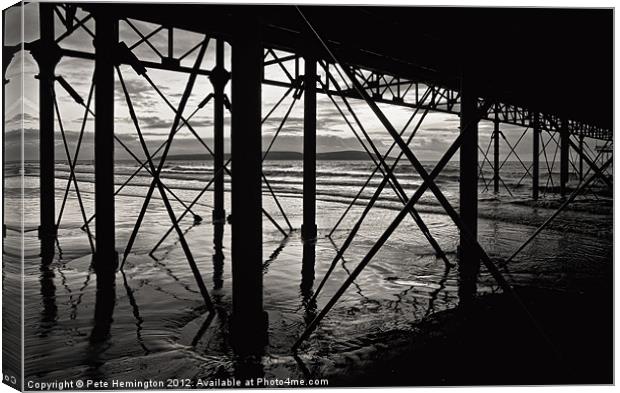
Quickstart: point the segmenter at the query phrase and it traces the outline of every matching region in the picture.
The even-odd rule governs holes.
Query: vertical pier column
[[[40,216],[39,237],[41,241],[41,254],[44,258],[54,255],[54,241],[56,237],[57,230],[55,221],[56,217],[55,208],[55,150],[54,123],[55,119],[54,110],[54,95],[53,88],[55,77],[55,68],[61,57],[56,50],[57,46],[54,41],[54,25],[53,4],[41,3],[39,7],[40,39],[32,52],[33,56],[38,63],[39,71],[38,77],[39,81],[39,120],[40,124],[39,147],[40,183]]]
[[[303,146],[303,210],[302,237],[305,240],[315,239],[317,234],[316,217],[316,80],[317,76],[316,61],[311,54],[307,54],[304,58],[305,69],[304,82],[304,123]]]
[[[230,74],[224,67],[224,39],[218,38],[216,42],[216,64],[210,75],[210,80],[212,84],[214,92],[214,148],[213,166],[214,168],[214,208],[212,214],[214,247],[213,262],[214,273],[213,277],[214,289],[221,289],[223,284],[223,267],[224,263],[223,242],[223,238],[225,219],[226,214],[224,204],[224,140],[224,90],[226,85],[230,79]]]
[[[213,86],[214,92],[214,174],[214,207],[212,216],[214,225],[221,223],[225,221],[224,195],[224,172],[223,168],[224,164],[224,89],[230,78],[230,74],[224,69],[224,41],[219,37],[216,42],[216,64],[210,75],[210,80]]]
[[[259,20],[251,6],[239,12],[232,47],[232,99],[234,107],[232,114],[231,147],[233,176],[231,180],[232,220],[232,290],[233,302],[231,324],[231,333],[234,347],[239,351],[257,351],[266,342],[267,316],[263,309],[262,234],[262,192],[261,174],[262,170],[261,121],[261,84],[263,55],[259,37]]]
[[[99,10],[95,12],[96,32],[94,41],[95,51],[95,128],[94,133],[95,155],[95,179],[96,249],[95,262],[94,266],[98,276],[98,285],[110,279],[113,286],[113,279],[118,263],[115,241],[114,164],[114,65],[115,50],[118,40],[118,20],[103,10]]]
[[[478,134],[477,97],[472,82],[466,77],[462,79],[460,126],[461,133],[466,134],[460,149],[460,215],[464,225],[473,237],[477,239],[478,193]],[[467,243],[463,234],[461,234],[459,253],[459,297],[460,305],[467,306],[471,304],[476,293],[476,283],[480,262],[477,250],[471,245]]]
[[[494,132],[493,130],[494,145],[494,193],[497,194],[499,193],[499,184],[500,176],[499,169],[500,165],[499,158],[499,143],[500,139],[499,116],[499,109],[497,103],[494,108]]]
[[[535,112],[533,115],[532,124],[533,132],[532,173],[532,196],[533,200],[537,200],[539,196],[539,153],[540,135],[540,131],[538,113]]]
[[[565,197],[569,175],[569,138],[570,138],[567,119],[562,119],[561,123],[560,138],[560,191],[561,197]]]

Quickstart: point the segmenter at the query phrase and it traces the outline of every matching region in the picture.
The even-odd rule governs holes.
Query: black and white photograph
[[[614,8],[594,5],[502,6],[353,3],[65,2],[2,3],[3,127],[2,381],[19,391],[216,389],[614,385]]]

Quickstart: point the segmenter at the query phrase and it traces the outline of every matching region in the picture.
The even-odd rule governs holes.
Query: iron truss
[[[415,80],[363,68],[353,65],[353,72],[362,80],[361,87],[367,91],[374,102],[404,107],[424,109],[428,107],[434,111],[458,115],[460,111],[460,94],[458,90],[433,86],[421,80]],[[200,43],[180,54],[176,54],[172,27],[156,26],[146,33],[136,25],[136,20],[122,17],[118,20],[125,23],[140,39],[130,45],[120,44],[130,55],[121,57],[120,63],[131,65],[136,71],[146,69],[156,69],[187,73],[194,71],[197,75],[211,75],[212,70],[201,68],[194,70],[188,66],[181,63],[199,49]],[[279,78],[266,77],[263,71],[263,84],[298,89],[302,82],[300,71],[299,60],[303,58],[303,54],[287,52],[265,46],[263,66],[264,71],[271,67],[277,67],[282,71]],[[66,31],[58,36],[55,40],[57,55],[94,60],[95,56],[94,52],[63,48],[59,44],[81,28],[94,38],[94,33],[87,27],[87,23],[93,19],[93,15],[83,10],[83,15],[77,17],[76,6],[64,4],[54,5],[54,11],[59,21],[66,27]],[[481,119],[491,121],[496,120],[495,111],[499,111],[498,118],[500,123],[524,127],[532,127],[536,111],[510,103],[496,102]],[[613,140],[613,130],[569,119],[568,124],[568,132],[572,135],[600,140],[609,141]],[[353,87],[337,92],[327,78],[324,85],[317,89],[318,93],[351,98],[362,99]],[[550,113],[543,113],[539,125],[542,129],[555,132],[551,120],[559,124],[559,117]],[[152,43],[151,39],[163,31],[167,31],[168,41],[165,49]],[[152,54],[147,58],[140,58],[135,49],[142,46],[150,48]],[[337,65],[324,61],[321,65],[324,74],[329,74]],[[431,89],[431,100],[422,103],[422,97],[427,89]],[[36,52],[38,45],[37,41],[26,44],[26,49]],[[4,48],[10,53],[10,48]]]
[[[171,233],[175,232],[212,319],[214,307],[180,223],[190,213],[196,223],[203,219],[191,210],[213,183],[215,195],[224,196],[224,174],[231,178],[231,202],[236,217],[244,217],[244,225],[232,225],[233,278],[243,290],[232,294],[245,308],[232,311],[239,327],[245,320],[266,325],[261,302],[255,302],[262,292],[262,215],[287,239],[288,233],[262,206],[263,185],[268,190],[289,230],[294,229],[265,174],[247,170],[260,168],[297,101],[304,95],[304,138],[316,132],[316,92],[329,98],[374,165],[374,170],[327,237],[335,231],[365,188],[373,188],[372,178],[382,179],[354,226],[350,231],[309,302],[314,303],[337,263],[352,243],[367,214],[379,199],[384,188],[390,188],[403,207],[338,290],[308,325],[291,350],[296,351],[385,244],[404,219],[411,217],[447,268],[453,266],[414,206],[429,190],[460,232],[460,279],[459,298],[472,299],[480,260],[502,290],[514,298],[528,319],[527,309],[497,266],[477,240],[477,197],[479,179],[490,187],[483,175],[484,164],[493,168],[493,189],[498,193],[501,168],[509,158],[499,161],[498,147],[501,137],[533,181],[534,199],[538,198],[539,158],[542,153],[549,174],[544,189],[554,188],[553,171],[559,149],[561,170],[560,189],[565,202],[509,257],[509,262],[573,200],[598,180],[613,189],[607,170],[614,160],[607,155],[614,134],[609,130],[477,96],[477,90],[466,82],[462,91],[341,63],[301,11],[300,15],[333,60],[318,60],[308,53],[299,54],[261,46],[255,35],[246,34],[233,54],[231,62],[236,78],[225,67],[223,37],[201,35],[193,47],[181,49],[175,46],[173,27],[150,24],[146,27],[137,20],[104,14],[92,15],[70,4],[58,5],[43,3],[40,10],[44,20],[41,40],[27,43],[26,48],[39,63],[42,98],[40,120],[41,146],[47,149],[40,169],[54,166],[54,121],[58,123],[71,173],[67,182],[60,213],[56,221],[53,170],[40,176],[47,187],[41,187],[42,199],[51,209],[41,209],[42,240],[53,240],[61,220],[70,187],[75,190],[91,248],[95,252],[96,273],[112,283],[118,259],[116,254],[114,216],[103,214],[114,210],[114,197],[141,170],[148,172],[152,180],[122,258],[120,270],[131,251],[151,199],[156,192],[160,195],[170,219],[171,226],[150,252],[151,257]],[[161,175],[174,135],[185,126],[214,159],[214,175],[190,204],[183,201],[165,184]],[[95,159],[95,175],[103,175],[103,182],[97,180],[95,239],[91,234],[89,217],[82,203],[75,169],[85,124],[89,116],[94,118],[96,143],[100,151],[114,153],[115,138],[140,167],[115,191],[113,160]],[[132,96],[124,78],[132,70],[121,70],[120,64],[129,65],[175,114],[167,141],[154,151],[146,144]],[[429,173],[410,145],[429,110],[460,116],[460,132]],[[144,157],[143,161],[108,130],[114,128],[114,78],[120,82],[127,107]],[[54,68],[62,56],[93,60],[97,62],[87,98],[80,96]],[[59,86],[84,108],[84,118],[77,147],[72,156],[68,145],[56,95]],[[392,138],[393,142],[387,153],[380,153],[348,99],[363,100]],[[173,105],[147,74],[150,68],[190,74],[178,106]],[[244,159],[233,177],[223,153],[224,109],[234,116],[230,134],[248,129],[249,138],[234,146]],[[460,201],[459,212],[437,185],[436,179],[458,151],[460,155]],[[214,108],[214,134],[221,132],[215,151],[201,139],[190,123],[191,118],[211,101]],[[291,94],[290,104],[265,152],[261,151],[261,126]],[[188,116],[184,113],[198,75],[208,75],[214,90]],[[410,164],[423,181],[410,198],[394,172],[400,159]],[[266,85],[282,87],[287,91],[265,116],[261,117],[260,82]],[[415,109],[403,130],[397,130],[380,107],[380,103]],[[517,155],[515,149],[530,127],[533,131],[534,159],[529,168]],[[65,40],[77,31],[94,39],[97,51],[77,50],[65,45]],[[492,121],[495,125],[493,138],[484,152],[477,142],[479,120]],[[512,145],[498,128],[500,123],[524,127],[523,135]],[[216,66],[205,70],[203,63],[211,37],[216,41]],[[580,185],[568,196],[566,187],[569,164],[580,174]],[[582,144],[585,137],[607,141],[596,156]],[[129,42],[118,40],[118,23],[136,37]],[[258,22],[255,17],[245,16],[246,27],[258,32]],[[53,28],[52,14],[67,30],[57,35]],[[224,211],[214,209],[213,223],[223,225]],[[171,203],[172,198],[184,207],[182,215],[177,215]],[[230,79],[234,105],[229,101],[224,88]],[[151,40],[161,33],[167,35],[166,46]],[[315,202],[316,189],[311,193],[304,192],[304,201]],[[494,163],[487,157],[492,141],[495,146]],[[235,185],[246,185],[249,192],[233,192]],[[97,36],[88,26],[97,17]],[[551,143],[555,150],[550,161],[546,149]],[[399,153],[390,164],[392,149]],[[161,157],[157,166],[153,159],[158,153]],[[247,272],[249,255],[253,271]],[[95,111],[90,110],[94,91]],[[317,181],[311,171],[308,182]],[[413,128],[409,136],[404,135],[411,124]],[[478,151],[485,155],[480,165]],[[579,161],[569,157],[573,150]],[[583,161],[590,167],[584,174]],[[550,136],[545,142],[542,131]],[[10,53],[18,49],[4,47]]]

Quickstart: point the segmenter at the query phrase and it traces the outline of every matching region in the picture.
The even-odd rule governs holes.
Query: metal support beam
[[[572,147],[575,152],[580,155],[581,158],[587,163],[591,170],[595,171],[595,172],[599,173],[599,178],[602,182],[606,184],[610,191],[613,191],[613,184],[609,177],[603,173],[602,173],[600,168],[596,164],[599,158],[605,159],[599,154],[594,160],[590,159],[583,151],[579,150],[579,148],[574,142],[567,138],[567,144]],[[601,154],[607,152],[603,149],[601,150]]]
[[[118,263],[118,256],[115,243],[114,162],[114,57],[116,45],[118,41],[118,22],[115,17],[102,10],[95,15],[96,26],[95,47],[96,55],[95,66],[95,123],[94,142],[96,147],[95,152],[95,201],[96,227],[96,250],[94,267],[98,275],[98,286],[102,275],[113,283],[113,279]]]
[[[471,238],[477,239],[478,193],[478,132],[477,99],[475,88],[466,77],[462,78],[460,128],[462,133],[468,128],[466,135],[463,139],[463,143],[460,149],[460,217]],[[480,266],[480,258],[476,247],[461,232],[458,263],[459,277],[459,295],[460,305],[467,306],[471,304],[476,292],[476,281]]]
[[[527,310],[514,291],[479,244],[473,237],[459,215],[451,205],[433,180],[446,164],[464,140],[471,124],[478,124],[480,114],[473,117],[470,124],[466,124],[461,133],[439,161],[433,171],[429,174],[424,167],[397,132],[381,110],[362,87],[351,70],[345,66],[343,70],[347,77],[353,84],[355,89],[363,98],[405,154],[418,173],[424,181],[394,220],[367,254],[321,311],[312,321],[293,346],[293,352],[297,351],[302,342],[307,338],[365,267],[369,263],[389,237],[398,226],[408,211],[416,202],[428,186],[453,221],[461,231],[461,235],[465,237],[467,241],[475,245],[479,254],[489,271],[504,290],[512,296],[524,313],[530,315]],[[317,39],[323,46],[333,59],[335,63],[339,62],[327,45],[298,7],[297,10]],[[480,113],[485,113],[491,106],[486,102],[482,107]],[[477,169],[477,165],[474,165],[474,173]],[[478,149],[476,144],[474,150]]]
[[[515,250],[511,256],[503,262],[504,265],[508,265],[533,239],[555,219],[578,195],[592,182],[603,174],[602,171],[598,171],[593,174],[574,191],[558,208],[553,214],[546,219],[544,223],[535,230],[521,246]],[[603,164],[601,170],[605,170],[612,162],[612,158]]]
[[[31,52],[38,64],[39,70],[39,117],[40,125],[39,136],[40,196],[40,216],[39,237],[41,241],[41,256],[48,257],[54,254],[54,242],[57,232],[55,212],[55,175],[54,96],[53,89],[55,68],[60,58],[59,53],[53,49],[57,47],[54,42],[54,17],[53,4],[39,3],[40,40]]]
[[[214,194],[213,223],[214,225],[225,221],[224,192],[224,172],[223,168],[224,162],[224,89],[230,78],[229,74],[224,67],[224,42],[221,38],[216,40],[216,65],[211,73],[210,78],[214,91],[214,155],[213,159],[214,175]]]
[[[570,136],[568,126],[568,122],[566,119],[562,119],[561,123],[560,138],[560,191],[561,197],[566,197],[566,187],[568,182],[569,158],[569,140]]]
[[[532,122],[533,134],[532,171],[532,197],[534,200],[538,200],[539,194],[539,155],[540,133],[539,114],[536,112],[534,112]]]
[[[496,103],[495,107],[494,128],[493,136],[494,144],[494,162],[493,166],[494,170],[494,178],[493,176],[494,184],[494,193],[499,194],[500,173],[499,150],[500,132],[499,123],[500,125],[499,119],[498,106]]]
[[[365,78],[365,86],[371,93],[368,81],[382,80],[389,78],[391,82],[372,82],[373,92],[379,91],[378,95],[372,97],[374,102],[415,109],[419,107],[418,94],[407,95],[402,92],[409,91],[414,92],[419,89],[425,88],[426,84],[409,79],[405,80],[395,75],[388,75],[384,73],[377,74],[371,69],[355,66],[356,70],[365,74],[374,73]],[[500,102],[500,121],[504,124],[526,127],[531,126],[532,110]],[[583,134],[588,137],[605,141],[613,139],[613,130],[590,124],[572,121],[570,125],[570,133],[574,135]],[[149,69],[156,69],[184,73],[196,72],[200,75],[210,75],[210,70],[200,69],[195,71],[190,67],[178,65],[178,58],[175,62],[163,62],[139,60],[139,65]],[[435,111],[443,113],[458,114],[459,103],[460,99],[457,92],[447,88],[440,105],[436,105]],[[263,84],[287,88],[295,87],[296,81],[290,79],[287,75],[286,80],[264,79]],[[63,48],[61,51],[64,56],[93,60],[93,54],[88,52]],[[295,54],[263,62],[265,66],[276,64],[284,65],[287,59],[295,58]],[[381,97],[381,90],[392,89],[397,91],[400,85],[401,91],[400,96]],[[359,98],[359,94],[349,90],[337,95],[349,98]],[[493,121],[493,110],[483,116],[483,120]],[[325,89],[319,89],[318,93],[327,93]],[[421,75],[415,79],[424,79]],[[332,89],[331,94],[336,94]],[[283,48],[271,48],[279,50]],[[125,64],[125,60],[120,61]],[[132,49],[136,46],[135,42]]]
[[[266,341],[267,329],[267,317],[263,309],[262,234],[262,192],[261,175],[262,171],[261,130],[261,87],[263,54],[259,36],[259,22],[257,16],[249,9],[239,16],[237,33],[233,36],[232,51],[232,98],[234,106],[232,113],[231,146],[231,155],[239,158],[232,163],[235,176],[231,180],[232,238],[231,242],[232,274],[232,294],[233,300],[231,324],[231,334],[234,347],[239,351],[259,352]]]
[[[317,233],[316,218],[316,71],[317,73],[316,60],[311,56],[304,56],[305,69],[304,84],[304,124],[303,147],[303,222],[301,230],[303,239],[308,240],[316,238]]]

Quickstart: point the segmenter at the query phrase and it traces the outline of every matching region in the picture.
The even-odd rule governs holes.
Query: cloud
[[[121,74],[132,103],[135,108],[147,111],[158,110],[164,105],[164,101],[150,84],[144,79],[135,75],[132,70],[125,68],[121,68]],[[115,79],[115,101],[122,106],[126,107],[126,98],[121,84],[119,78]],[[159,84],[154,81],[155,86],[166,96],[169,89],[165,84]]]
[[[5,127],[11,129],[21,128],[22,123],[29,126],[35,126],[38,122],[38,117],[28,113],[17,113],[5,121]]]
[[[299,134],[303,133],[304,121],[303,117],[290,115],[286,120],[283,126],[282,123],[284,116],[271,116],[263,125],[263,133],[275,134],[282,124],[282,129],[279,135],[294,134]]]
[[[173,125],[171,120],[161,118],[157,116],[143,116],[139,118],[139,123],[142,128],[152,129],[165,128],[169,128]]]
[[[161,130],[167,135],[171,129],[175,114],[171,112],[168,117],[163,117],[155,115],[148,115],[138,116],[138,121],[141,129]],[[198,129],[207,128],[211,128],[213,125],[213,119],[210,117],[195,116],[189,119],[187,114],[184,114],[184,118],[189,121],[187,122],[194,130],[198,132]],[[230,125],[230,118],[226,117],[224,121],[225,128]],[[133,123],[130,118],[123,118],[123,120],[131,123],[133,130]],[[183,126],[180,130],[180,132],[187,131],[187,126]],[[179,125],[182,126],[185,122],[180,121]],[[152,136],[157,134],[161,135],[161,133],[151,133]],[[148,134],[143,132],[144,135]]]

